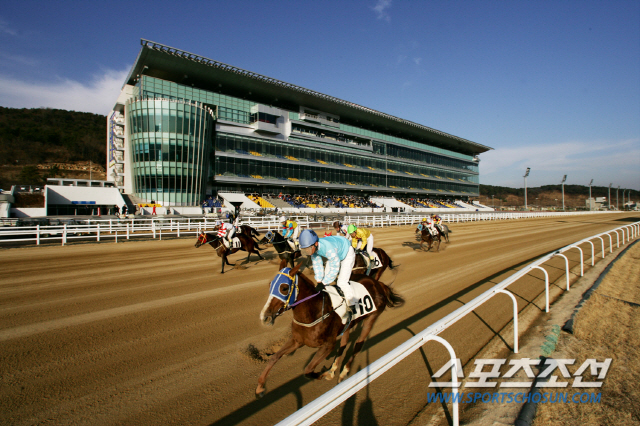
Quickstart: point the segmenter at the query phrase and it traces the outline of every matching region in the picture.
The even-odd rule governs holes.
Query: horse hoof
[[[264,396],[265,392],[265,389],[263,389],[260,391],[257,390],[259,389],[256,389],[255,396],[256,399],[260,399]]]

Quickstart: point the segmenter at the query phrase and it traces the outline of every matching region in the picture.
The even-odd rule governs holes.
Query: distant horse
[[[241,225],[237,227],[237,228],[241,234],[242,234],[254,239],[257,243],[258,241],[258,237],[260,237],[260,235],[256,229],[248,225]]]
[[[440,224],[439,227],[440,227],[439,229],[437,225],[436,228],[438,230],[441,236],[445,238],[447,243],[449,243],[449,233],[453,233],[452,232],[448,227],[446,224]]]
[[[376,269],[372,268],[368,275],[370,277],[375,279],[379,281],[383,273],[388,267],[393,270],[394,266],[391,259],[383,249],[379,248],[373,248],[373,252],[377,254],[382,266]],[[357,274],[366,274],[367,266],[364,260],[360,254],[357,253],[352,275]]]
[[[301,256],[300,250],[293,251],[290,246],[287,239],[286,239],[277,231],[268,231],[263,239],[259,241],[259,244],[272,244],[277,252],[280,259],[285,260],[290,264],[293,269],[295,259]]]
[[[241,241],[241,247],[237,248],[232,248],[230,249],[225,246],[221,238],[214,234],[201,232],[198,237],[195,247],[197,248],[205,244],[210,244],[216,251],[218,256],[222,258],[222,268],[221,273],[224,274],[224,269],[225,263],[230,266],[235,266],[235,264],[230,264],[228,260],[227,256],[238,251],[245,251],[248,253],[247,260],[248,261],[251,253],[256,253],[261,259],[265,259],[261,255],[257,246],[253,239],[243,234],[237,234],[236,237]]]
[[[431,235],[430,231],[425,227],[421,223],[416,230],[416,233],[421,232],[420,239],[421,237],[420,246],[423,250],[423,243],[426,242],[428,243],[428,247],[427,251],[429,251],[436,240],[437,242],[437,251],[439,251],[439,247],[441,242],[441,235],[439,232],[435,237]]]
[[[293,309],[293,321],[291,327],[291,338],[278,352],[271,356],[267,365],[258,380],[258,385],[255,392],[257,397],[263,396],[266,388],[266,378],[275,363],[282,357],[305,345],[319,349],[304,370],[306,378],[332,380],[342,361],[349,338],[349,332],[358,322],[363,322],[363,326],[352,353],[339,375],[339,382],[343,380],[349,372],[356,354],[361,351],[365,340],[374,324],[386,307],[391,308],[401,306],[404,302],[403,298],[386,285],[374,279],[361,275],[353,278],[365,286],[371,296],[376,309],[369,314],[353,320],[342,335],[339,348],[331,368],[321,373],[313,370],[329,355],[335,346],[338,335],[344,326],[339,315],[333,311],[330,299],[326,292],[316,293],[314,282],[304,274],[298,273],[303,262],[298,263],[293,269],[285,268],[287,262],[281,261],[281,269],[276,276],[281,275],[280,280],[273,279],[269,297],[260,315],[261,322],[267,325],[273,325],[276,318],[289,309]]]

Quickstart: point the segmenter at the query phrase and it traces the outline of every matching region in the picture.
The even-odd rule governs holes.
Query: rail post
[[[116,227],[115,234],[115,242],[117,245],[118,239],[118,230]]]
[[[36,237],[37,245],[40,245],[40,225],[37,225],[36,228]]]
[[[585,241],[587,242],[591,245],[592,251],[591,262],[591,266],[594,266],[595,262],[594,263],[595,251],[595,246],[593,242],[589,240]]]
[[[100,239],[100,224],[98,221],[97,226],[97,240],[99,243]]]
[[[575,248],[579,250],[580,252],[581,263],[580,261],[581,269],[581,276],[584,276],[584,272],[583,261],[584,263],[583,254],[583,250],[579,247],[576,245],[572,245],[571,248]]]
[[[602,252],[602,258],[604,258],[605,257],[604,242],[603,238],[599,236],[598,236],[594,238],[599,238],[601,240]]]
[[[514,353],[518,353],[518,309],[517,302],[513,294],[507,290],[502,289],[495,292],[498,293],[503,293],[507,295],[512,299],[513,305],[513,310],[514,332]]]
[[[570,274],[568,258],[564,255],[560,253],[555,253],[554,256],[559,256],[564,258],[565,259],[566,273],[566,288],[568,292],[570,289],[570,281],[569,272]]]
[[[127,223],[126,226],[126,239],[129,240],[130,238],[130,232],[129,223]]]
[[[152,219],[151,226],[154,240],[156,237],[156,230],[155,221],[153,220]]]
[[[605,233],[605,235],[607,235],[609,237],[610,241],[610,253],[614,252],[612,250],[612,238],[609,232]]]
[[[63,228],[62,245],[65,245],[67,242],[67,224],[65,224],[64,223]]]
[[[176,221],[177,233],[177,237],[180,238],[180,227],[181,223],[178,221],[177,223]]]
[[[110,233],[114,232],[112,230],[112,219],[109,219],[109,233]]]
[[[545,276],[545,289],[546,307],[546,311],[548,314],[549,310],[549,277],[547,271],[543,268],[539,266],[534,266],[530,269],[538,269],[543,271]]]

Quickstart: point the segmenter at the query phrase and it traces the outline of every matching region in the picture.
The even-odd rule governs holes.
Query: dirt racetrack
[[[0,424],[105,425],[111,424],[136,425],[184,424],[199,425],[272,425],[334,386],[337,381],[306,381],[301,372],[315,350],[305,347],[279,361],[270,374],[265,397],[256,401],[253,393],[265,361],[289,335],[291,312],[278,319],[274,327],[261,326],[258,316],[268,296],[268,284],[278,270],[273,249],[265,250],[269,260],[259,261],[255,255],[241,268],[227,267],[225,275],[220,275],[220,260],[210,247],[194,248],[195,238],[174,240],[0,249]],[[407,299],[404,307],[385,310],[353,365],[357,371],[539,256],[583,238],[639,220],[637,215],[621,213],[493,222],[451,224],[451,243],[442,245],[440,252],[420,252],[411,227],[374,228],[376,246],[384,248],[400,268],[385,272],[382,279]],[[432,341],[319,421],[318,425],[363,424],[406,425],[426,406],[429,377],[445,363],[445,349]],[[463,364],[511,320],[512,306],[507,297],[498,296],[442,334],[452,344]],[[511,286],[521,309],[545,289],[542,274],[535,273]],[[564,259],[557,258],[549,264],[550,279],[563,286]],[[233,254],[230,262],[244,263],[245,252]],[[579,264],[578,250],[571,250],[570,266]],[[504,337],[506,347],[512,344],[510,335]]]

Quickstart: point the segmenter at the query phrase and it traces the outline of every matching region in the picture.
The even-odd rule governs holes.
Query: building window
[[[259,122],[257,121],[271,124],[276,125],[277,120],[278,116],[277,116],[270,114],[259,112],[257,113],[252,113],[250,116],[250,122],[252,123]]]

